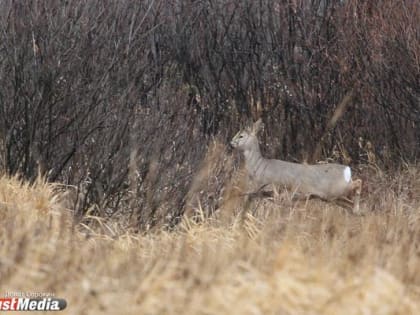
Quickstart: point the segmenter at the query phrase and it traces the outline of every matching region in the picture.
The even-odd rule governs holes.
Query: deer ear
[[[253,124],[252,131],[253,134],[256,135],[263,129],[264,125],[261,119],[261,118],[259,119]]]

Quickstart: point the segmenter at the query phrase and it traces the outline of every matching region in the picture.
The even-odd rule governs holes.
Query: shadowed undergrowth
[[[232,197],[213,217],[205,220],[185,219],[173,230],[157,229],[144,234],[135,234],[121,228],[115,223],[88,216],[89,226],[82,223],[74,225],[69,211],[65,209],[60,187],[39,180],[32,185],[7,177],[0,178],[0,285],[2,294],[9,291],[53,292],[59,297],[67,299],[68,306],[64,314],[181,314],[418,314],[420,310],[420,212],[418,168],[411,166],[393,177],[378,173],[369,180],[362,205],[367,213],[363,216],[354,216],[335,205],[316,200],[287,204],[280,201],[256,200],[245,206],[241,199]]]

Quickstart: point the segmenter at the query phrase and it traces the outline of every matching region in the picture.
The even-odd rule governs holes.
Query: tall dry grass
[[[365,216],[354,216],[336,205],[314,200],[307,202],[288,202],[256,199],[247,203],[226,189],[224,208],[210,218],[200,221],[200,203],[197,207],[198,219],[185,219],[173,230],[157,229],[144,234],[135,234],[112,223],[90,216],[80,223],[74,224],[59,187],[39,180],[31,185],[14,178],[2,176],[0,182],[0,295],[11,291],[50,292],[68,301],[68,307],[62,314],[376,314],[420,314],[420,172],[418,166],[408,166],[399,173],[391,175],[378,171],[369,171],[371,175],[366,181],[363,205]]]

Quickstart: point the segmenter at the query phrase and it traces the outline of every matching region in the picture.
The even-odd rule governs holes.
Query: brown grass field
[[[40,180],[32,185],[6,176],[0,177],[0,296],[8,292],[52,292],[57,297],[66,299],[68,304],[63,314],[304,314],[420,314],[420,171],[418,166],[408,166],[391,175],[378,170],[366,171],[362,204],[364,216],[355,216],[337,205],[316,200],[304,202],[288,202],[280,200],[254,200],[245,206],[241,198],[229,197],[216,215],[200,221],[204,215],[197,209],[199,219],[185,219],[173,230],[158,228],[142,234],[136,234],[116,223],[92,217],[77,224],[73,223],[70,209],[66,209],[61,187]]]

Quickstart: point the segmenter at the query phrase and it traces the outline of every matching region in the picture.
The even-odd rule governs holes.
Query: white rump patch
[[[347,166],[344,170],[343,174],[344,176],[345,181],[348,183],[351,181],[351,171],[350,167]]]

